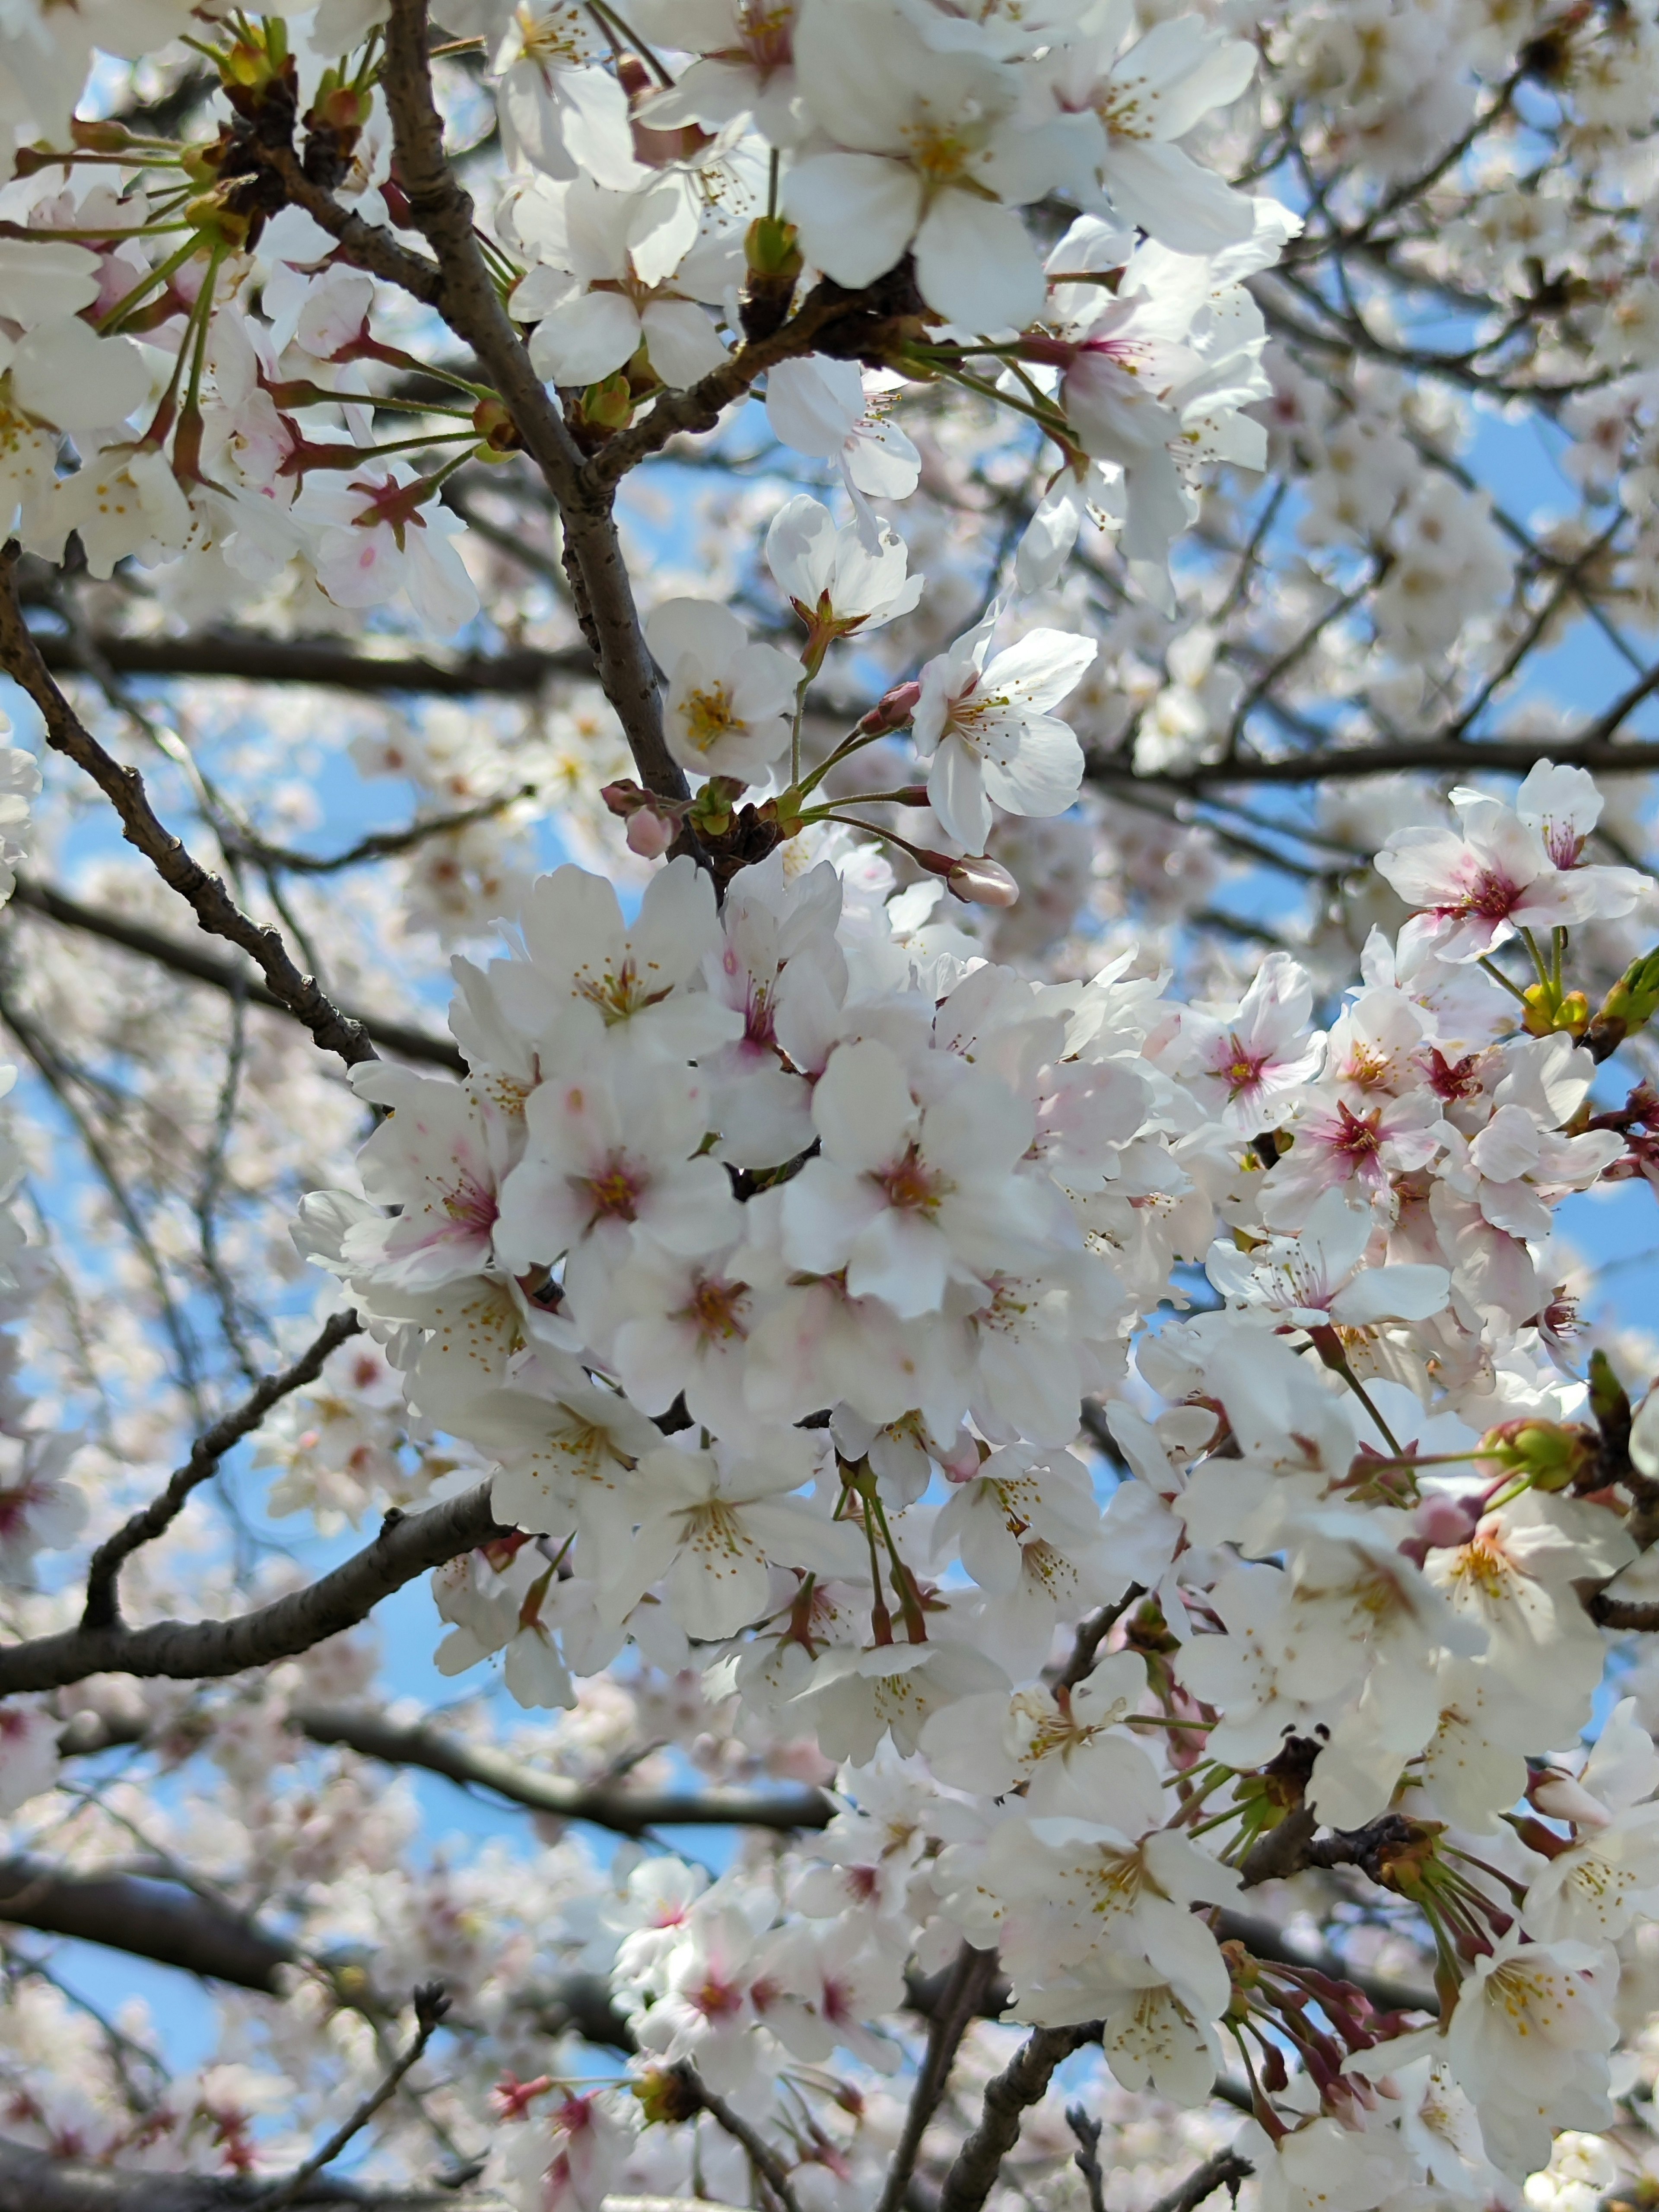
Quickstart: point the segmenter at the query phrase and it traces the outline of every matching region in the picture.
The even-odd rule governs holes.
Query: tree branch
[[[263,2212],[276,2212],[302,2201],[310,2184],[323,2173],[394,2094],[409,2072],[419,2062],[449,2008],[441,1982],[418,1986],[412,1994],[416,2026],[410,2043],[352,2112],[318,2150],[287,2178],[254,2199]]]
[[[380,1600],[436,1565],[509,1533],[496,1523],[490,1505],[490,1483],[415,1514],[390,1510],[373,1543],[305,1589],[229,1621],[163,1621],[143,1626],[79,1627],[0,1649],[0,1695],[65,1686],[98,1673],[124,1673],[140,1677],[194,1680],[229,1675],[295,1656],[363,1620]]]
[[[937,2212],[980,2212],[998,2178],[1004,2158],[1018,2142],[1024,2111],[1042,2100],[1057,2065],[1098,2033],[1097,2023],[1036,2029],[1005,2069],[985,2087],[981,2121],[963,2143],[945,2180]]]
[[[318,1044],[353,1065],[379,1057],[362,1025],[332,1004],[314,980],[297,969],[278,930],[256,924],[232,899],[222,878],[202,866],[155,814],[138,770],[122,767],[87,731],[48,672],[18,605],[14,578],[18,550],[13,543],[0,556],[0,665],[27,692],[42,715],[48,744],[76,763],[104,793],[120,819],[124,837],[150,860],[164,881],[189,902],[204,930],[234,943],[254,959],[275,997],[310,1030]]]
[[[258,2204],[265,2185],[251,2179],[121,2171],[112,2166],[68,2158],[0,2138],[0,2212],[226,2212]],[[440,2187],[358,2188],[345,2181],[307,2185],[295,2203],[326,2212],[507,2212],[507,2201],[492,2192]]]
[[[823,1829],[836,1810],[824,1792],[813,1789],[756,1790],[711,1788],[702,1790],[646,1792],[622,1785],[582,1784],[534,1769],[488,1747],[471,1745],[423,1724],[401,1726],[371,1711],[301,1707],[293,1716],[309,1739],[319,1744],[342,1746],[396,1766],[416,1766],[443,1776],[462,1787],[485,1788],[528,1809],[591,1823],[626,1836],[638,1836],[659,1826],[742,1825],[784,1832]]]
[[[227,1912],[206,1898],[169,1884],[131,1875],[67,1873],[21,1856],[0,1862],[0,1921],[53,1935],[99,1944],[183,1971],[272,1996],[279,1992],[278,1970],[295,1962],[296,1953],[283,1936]]]
[[[682,2061],[672,2070],[700,2109],[708,2112],[718,2126],[744,2149],[757,2176],[785,2212],[800,2212],[787,2172],[779,2155],[750,2124],[706,2086],[690,2061]]]
[[[321,640],[270,638],[252,632],[211,631],[179,637],[132,637],[100,632],[92,640],[100,659],[116,674],[161,679],[219,679],[316,685],[369,694],[405,693],[463,698],[482,695],[534,696],[555,678],[593,678],[596,665],[585,646],[544,651],[529,647],[505,647],[495,653],[459,655],[452,659],[425,653],[382,653]],[[45,666],[54,672],[74,674],[85,665],[73,641],[56,631],[33,632]]]
[[[900,2137],[893,2154],[876,2212],[901,2212],[925,2134],[944,2097],[961,2043],[974,2019],[978,2016],[996,1978],[998,1958],[995,1949],[981,1950],[963,1944],[931,2016],[925,2056],[914,2085]]]
[[[398,172],[415,223],[429,244],[441,275],[434,301],[453,331],[471,347],[513,418],[518,434],[562,513],[567,568],[578,619],[598,663],[601,683],[622,723],[642,785],[661,796],[684,799],[690,786],[666,745],[656,672],[645,642],[617,532],[609,488],[591,483],[584,475],[580,449],[532,365],[477,244],[472,203],[445,156],[442,124],[431,94],[426,0],[391,0],[382,81],[393,128]]]
[[[164,1490],[96,1548],[89,1563],[82,1627],[104,1629],[119,1620],[118,1577],[125,1560],[141,1547],[161,1534],[175,1519],[193,1491],[215,1474],[222,1457],[239,1442],[258,1427],[271,1407],[299,1389],[316,1380],[334,1349],[362,1328],[355,1310],[332,1314],[308,1349],[287,1370],[264,1376],[250,1395],[196,1440],[185,1463],[174,1472]]]
[[[1192,2212],[1218,2188],[1226,2187],[1236,2198],[1239,2185],[1254,2173],[1254,2166],[1231,2149],[1217,2152],[1193,2172],[1185,2181],[1157,2202],[1150,2212]]]
[[[1541,759],[1582,765],[1593,772],[1633,773],[1659,769],[1659,740],[1633,739],[1620,742],[1592,734],[1577,738],[1542,732],[1534,738],[1514,736],[1460,741],[1440,738],[1413,738],[1288,754],[1271,758],[1245,757],[1182,771],[1138,774],[1125,763],[1097,757],[1089,763],[1088,775],[1100,784],[1161,787],[1194,796],[1226,786],[1294,786],[1340,780],[1356,780],[1404,772],[1523,775]]]
[[[298,1020],[294,1008],[262,981],[246,981],[239,969],[166,934],[73,900],[52,886],[19,878],[10,902],[64,926],[98,937],[234,998],[242,995],[252,1004]],[[465,1073],[465,1059],[453,1042],[407,1024],[343,1008],[339,1012],[378,1045],[411,1060]]]

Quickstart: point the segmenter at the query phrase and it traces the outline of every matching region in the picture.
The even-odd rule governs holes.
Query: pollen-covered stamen
[[[1487,921],[1506,921],[1523,898],[1523,888],[1497,869],[1482,869],[1462,896],[1431,909],[1445,918],[1476,915]]]
[[[729,685],[717,683],[710,687],[691,690],[686,696],[682,707],[685,740],[702,754],[709,751],[721,738],[746,727],[735,711]]]
[[[1214,1071],[1228,1085],[1230,1098],[1236,1098],[1258,1084],[1269,1056],[1266,1051],[1253,1052],[1235,1032],[1227,1040],[1224,1048],[1217,1056],[1218,1063]]]
[[[793,64],[793,36],[796,11],[794,0],[739,0],[737,14],[742,55],[764,78]]]
[[[589,1177],[574,1179],[589,1197],[592,1220],[613,1219],[632,1222],[637,1218],[638,1203],[649,1182],[646,1171],[621,1153],[613,1153],[599,1173]]]
[[[1343,1102],[1339,1102],[1338,1111],[1340,1122],[1340,1133],[1334,1142],[1334,1150],[1358,1163],[1374,1156],[1380,1151],[1382,1109],[1376,1107],[1363,1116],[1357,1115]]]
[[[932,1212],[951,1188],[948,1180],[927,1166],[913,1142],[902,1158],[876,1177],[892,1206],[899,1210]]]
[[[690,1322],[708,1342],[742,1340],[748,1336],[747,1321],[750,1302],[750,1285],[717,1276],[699,1276],[690,1301],[670,1316],[672,1320]]]
[[[489,1232],[498,1217],[499,1208],[495,1190],[468,1176],[442,1198],[443,1211],[459,1226],[482,1236]]]

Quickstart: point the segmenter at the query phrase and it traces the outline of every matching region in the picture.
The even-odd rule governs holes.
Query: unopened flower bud
[[[1659,948],[1635,960],[1611,991],[1589,1024],[1584,1041],[1598,1061],[1607,1057],[1629,1036],[1646,1027],[1659,1010]]]
[[[1468,1542],[1479,1521],[1478,1507],[1472,1502],[1437,1496],[1425,1498],[1416,1510],[1413,1524],[1416,1536],[1428,1548],[1454,1548]]]
[[[1590,1024],[1590,1012],[1587,998],[1581,991],[1562,995],[1553,984],[1537,983],[1524,993],[1525,1012],[1522,1025],[1530,1035],[1541,1036],[1561,1033],[1581,1036]]]
[[[744,258],[751,276],[771,281],[787,276],[792,281],[799,275],[803,264],[795,226],[777,216],[762,216],[752,220],[744,238]]]
[[[586,388],[581,396],[580,410],[585,421],[594,427],[614,432],[626,428],[631,421],[634,410],[634,396],[626,374],[616,372]]]
[[[1532,1487],[1546,1491],[1564,1491],[1594,1464],[1597,1443],[1591,1431],[1583,1427],[1526,1417],[1496,1425],[1481,1438],[1478,1458]]]
[[[648,807],[631,813],[626,822],[625,841],[629,849],[641,857],[649,859],[659,858],[673,842],[679,826],[676,821]]]
[[[1015,905],[1019,898],[1018,884],[1010,872],[998,863],[981,855],[958,860],[951,869],[946,879],[948,891],[964,902],[1006,909]]]
[[[493,394],[479,401],[472,415],[473,426],[482,443],[477,458],[493,459],[503,457],[517,450],[520,441],[517,428],[510,411]]]
[[[876,734],[904,727],[909,721],[921,696],[921,686],[913,680],[891,688],[862,719],[857,727],[865,734]]]

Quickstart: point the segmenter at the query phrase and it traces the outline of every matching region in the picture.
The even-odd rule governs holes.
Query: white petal
[[[712,321],[703,309],[690,301],[660,301],[647,305],[641,319],[652,365],[667,385],[683,390],[723,365],[726,356]]]
[[[14,401],[26,412],[68,432],[111,427],[124,422],[149,396],[150,380],[142,352],[131,339],[123,336],[100,337],[75,316],[66,316],[40,324],[20,341],[10,364]]]
[[[927,783],[929,804],[948,835],[970,854],[982,854],[992,827],[992,813],[985,792],[981,759],[958,738],[953,735],[945,738],[934,757]]]
[[[985,334],[1022,328],[1041,313],[1046,292],[1041,264],[1023,222],[1011,210],[953,189],[939,194],[918,230],[915,247],[918,286],[926,301],[953,322]]]
[[[868,284],[895,265],[915,234],[923,204],[921,181],[909,166],[879,155],[839,152],[811,156],[789,173],[782,195],[785,212],[798,227],[804,256],[837,283],[853,289]],[[1038,270],[1036,302],[1030,313],[1042,305],[1042,286]]]
[[[641,320],[631,303],[618,293],[589,292],[558,308],[536,327],[529,344],[532,365],[542,380],[568,386],[586,386],[623,368],[640,345]]]

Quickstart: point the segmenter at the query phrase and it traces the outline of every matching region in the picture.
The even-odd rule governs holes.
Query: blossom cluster
[[[999,1952],[1020,2020],[1097,2023],[1118,2083],[1201,2105],[1233,2041],[1264,2054],[1250,2149],[1297,2203],[1330,2185],[1383,2199],[1444,2178],[1424,2142],[1452,2113],[1458,2189],[1499,2191],[1548,2160],[1552,2130],[1604,2123],[1618,1948],[1659,1892],[1650,1803],[1659,1759],[1626,1703],[1580,1775],[1553,1753],[1588,1723],[1604,1650],[1580,1589],[1621,1590],[1639,1553],[1582,1421],[1547,1259],[1553,1208],[1624,1158],[1620,1117],[1588,1112],[1593,1061],[1565,992],[1524,994],[1491,957],[1511,942],[1562,950],[1569,928],[1632,908],[1640,880],[1583,858],[1600,801],[1582,770],[1542,765],[1510,799],[1459,791],[1455,828],[1401,832],[1378,865],[1416,912],[1323,1030],[1306,973],[1276,953],[1236,1005],[1184,1003],[1120,965],[1079,983],[1036,983],[935,933],[939,884],[899,892],[866,848],[782,850],[733,878],[723,902],[689,855],[665,863],[629,920],[606,883],[568,866],[535,884],[508,957],[457,966],[460,1083],[374,1066],[356,1088],[390,1113],[360,1155],[362,1194],[316,1194],[296,1234],[372,1322],[416,1413],[493,1461],[495,1516],[521,1533],[438,1574],[447,1669],[497,1653],[520,1704],[563,1705],[630,1640],[653,1667],[697,1667],[753,1745],[810,1736],[840,1773],[845,1809],[781,1885],[640,1872],[639,1923],[611,1968],[642,2053],[734,2094],[837,2049],[881,2069],[904,1954],[937,1968],[963,1943]],[[1310,2026],[1305,1980],[1231,1953],[1216,1924],[1288,1817],[1361,1839],[1367,1870],[1425,1913],[1441,1946],[1441,2023],[1416,2028],[1319,1984],[1328,2027]],[[1077,1426],[1080,1401],[1099,1405],[1121,1478],[1103,1504]],[[1204,1267],[1214,1309],[1144,1328],[1182,1266]],[[1630,1442],[1637,1486],[1659,1462],[1644,1413]]]

